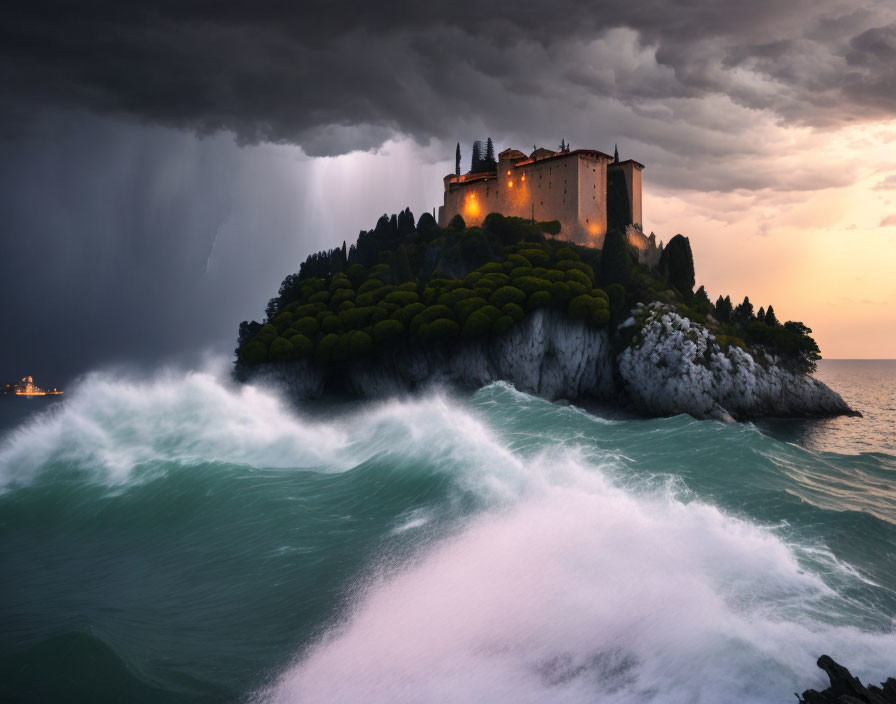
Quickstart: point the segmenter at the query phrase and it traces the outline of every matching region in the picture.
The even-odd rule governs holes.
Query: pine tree
[[[734,319],[738,322],[744,324],[750,321],[754,318],[754,311],[753,306],[748,297],[745,297],[742,303],[737,306],[734,310]]]
[[[482,163],[482,143],[479,139],[473,142],[471,161],[471,173],[478,173],[481,171]]]
[[[772,304],[771,306],[770,304],[765,314],[765,323],[769,326],[776,326],[781,324],[776,317]]]
[[[559,153],[563,153],[566,151],[566,147],[565,138],[561,138],[561,143],[558,149]]]
[[[456,148],[456,166],[455,173],[458,177],[460,175],[461,163],[461,154],[460,145],[458,141]]]
[[[723,297],[720,295],[715,304],[716,315],[715,318],[721,322],[729,322],[732,311],[732,306],[730,296]]]
[[[764,308],[762,307],[761,306],[757,313],[756,317],[758,321],[765,322],[765,318],[766,314]]]

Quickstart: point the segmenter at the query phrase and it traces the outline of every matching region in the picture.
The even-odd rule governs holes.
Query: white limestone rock
[[[608,336],[605,330],[596,330],[553,311],[538,310],[502,336],[448,346],[433,345],[415,346],[379,352],[371,358],[349,365],[345,382],[350,391],[365,396],[375,396],[438,385],[477,388],[498,380],[508,381],[520,390],[552,400],[585,396],[609,398],[613,393],[612,361]]]
[[[737,347],[723,350],[710,330],[679,315],[670,307],[656,303],[637,309],[642,328],[633,343],[619,355],[618,367],[626,395],[635,407],[648,414],[663,415],[684,412],[699,418],[710,417],[727,420],[732,417],[837,415],[852,412],[840,396],[814,377],[788,371],[772,356],[766,365],[758,364],[749,353]]]

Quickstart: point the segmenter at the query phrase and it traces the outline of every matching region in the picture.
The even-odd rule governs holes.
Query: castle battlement
[[[558,220],[561,224],[561,238],[601,249],[608,226],[615,226],[624,231],[640,231],[642,226],[641,175],[644,165],[631,159],[624,161],[595,149],[584,149],[555,151],[543,148],[537,148],[528,155],[516,149],[507,149],[499,153],[495,170],[450,174],[444,178],[444,203],[439,209],[438,225],[445,227],[456,214],[460,214],[468,226],[479,225],[488,214],[493,212],[540,221]]]

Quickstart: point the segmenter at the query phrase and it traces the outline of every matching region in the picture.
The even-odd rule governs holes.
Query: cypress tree
[[[460,174],[461,154],[460,145],[458,141],[456,148],[456,164],[455,173],[458,177]]]
[[[604,241],[600,262],[599,277],[601,285],[624,284],[628,281],[631,265],[631,261],[627,249],[628,245],[622,232],[616,228],[612,228],[607,231]]]
[[[780,324],[776,316],[772,305],[769,306],[765,314],[765,323],[769,326],[776,326]]]
[[[661,273],[669,278],[670,283],[680,292],[687,297],[691,295],[695,281],[695,275],[693,257],[688,238],[678,234],[671,239],[662,252],[658,267]]]
[[[765,318],[766,314],[764,308],[762,307],[761,306],[757,313],[756,317],[758,321],[765,322]]]
[[[492,139],[488,136],[486,144],[486,150],[484,160],[484,166],[488,171],[496,170],[497,164],[495,159],[494,146]]]

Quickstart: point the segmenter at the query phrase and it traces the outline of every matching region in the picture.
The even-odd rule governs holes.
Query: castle
[[[499,153],[496,161],[485,162],[485,168],[476,168],[479,143],[474,146],[473,170],[465,174],[460,174],[460,151],[458,146],[456,173],[444,177],[444,203],[438,210],[438,224],[444,228],[459,213],[467,226],[479,225],[488,214],[493,212],[539,221],[558,220],[561,225],[561,238],[601,249],[608,227],[617,227],[645,260],[658,260],[660,251],[652,234],[648,237],[643,234],[641,186],[644,165],[631,159],[620,162],[617,149],[613,157],[594,149],[571,150],[564,143],[558,151],[537,147],[529,156],[515,149],[507,149]]]

